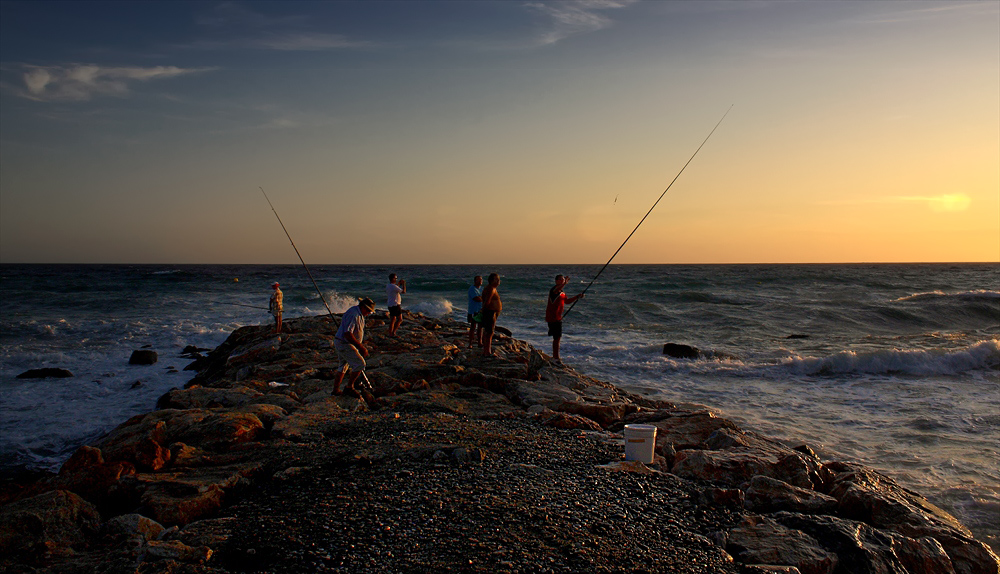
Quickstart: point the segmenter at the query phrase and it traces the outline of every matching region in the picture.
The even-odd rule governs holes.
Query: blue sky
[[[619,258],[619,262],[1000,261],[1000,30],[1000,4],[993,2],[635,2],[621,1],[503,2],[1,2],[0,11],[0,262],[294,262],[295,257],[257,187],[265,187],[307,260],[319,263],[429,263],[604,262],[729,107],[731,114]]]

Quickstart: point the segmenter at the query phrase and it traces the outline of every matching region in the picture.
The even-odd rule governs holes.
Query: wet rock
[[[131,355],[129,361],[129,365],[151,365],[156,363],[158,359],[158,354],[152,350],[134,350]]]
[[[688,359],[698,359],[701,355],[700,350],[695,347],[686,344],[666,343],[663,348],[662,354],[675,358]]]
[[[67,378],[75,376],[68,370],[61,368],[41,368],[37,369],[31,369],[16,376],[16,378],[21,379],[57,378]]]

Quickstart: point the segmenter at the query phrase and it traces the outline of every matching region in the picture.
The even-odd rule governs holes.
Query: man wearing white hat
[[[344,391],[354,391],[356,381],[363,375],[366,364],[364,358],[370,354],[363,343],[365,322],[365,318],[375,310],[375,304],[371,299],[364,297],[359,300],[359,304],[351,308],[343,314],[340,325],[333,341],[335,350],[342,362],[334,385],[333,394],[340,394],[340,386],[348,370],[352,372]]]

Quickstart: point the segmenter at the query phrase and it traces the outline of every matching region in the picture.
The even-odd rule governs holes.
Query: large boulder
[[[832,574],[837,570],[838,556],[824,549],[818,540],[798,530],[786,527],[769,518],[758,516],[747,516],[738,526],[729,532],[726,549],[735,559],[746,564],[765,564],[794,566],[803,574]]]
[[[0,508],[0,555],[15,555],[35,561],[46,555],[61,555],[72,554],[74,550],[86,547],[90,539],[98,533],[100,528],[100,516],[96,507],[74,493],[61,490],[55,490],[32,497],[18,500]]]
[[[129,362],[130,365],[151,365],[156,363],[158,359],[158,355],[156,351],[150,350],[134,350],[130,357]]]
[[[749,510],[760,513],[774,512],[783,510],[808,514],[832,514],[836,512],[838,503],[835,498],[807,489],[797,487],[780,480],[759,475],[751,479],[750,486],[745,493],[745,507]]]
[[[838,513],[842,516],[894,531],[906,536],[917,538],[929,536],[941,543],[951,558],[956,572],[960,574],[997,574],[1000,570],[1000,560],[987,545],[973,538],[970,532],[951,515],[928,501],[923,497],[901,487],[893,480],[873,470],[860,465],[844,463],[829,463],[822,468],[828,473],[833,473],[830,495],[838,499]]]
[[[785,527],[803,532],[819,542],[828,551],[837,555],[839,564],[837,572],[856,574],[906,574],[920,572],[939,574],[952,574],[956,572],[951,560],[939,542],[929,537],[915,539],[892,532],[875,528],[860,522],[829,516],[820,516],[786,512],[780,512],[770,516],[771,519]]]

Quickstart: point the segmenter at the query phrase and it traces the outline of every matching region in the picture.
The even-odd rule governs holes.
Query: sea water
[[[884,265],[610,265],[566,318],[560,355],[579,371],[652,397],[710,406],[743,426],[793,444],[809,443],[824,459],[852,460],[877,468],[956,515],[982,540],[1000,549],[1000,264]],[[327,309],[302,266],[228,265],[2,265],[0,273],[0,468],[56,468],[81,444],[90,443],[134,414],[150,411],[161,394],[190,380],[184,346],[214,348],[239,326],[271,322],[266,309],[272,281],[282,283],[286,317],[325,314]],[[467,291],[473,276],[499,272],[504,309],[497,322],[544,352],[551,350],[544,320],[545,297],[556,273],[572,276],[566,293],[580,293],[600,269],[600,265],[317,266],[309,267],[333,312],[343,312],[361,296],[369,296],[384,310],[386,276],[393,271],[408,282],[403,308],[431,316],[465,320]],[[666,342],[694,345],[705,353],[701,360],[675,359],[661,354]],[[65,367],[75,376],[63,379],[17,379],[18,373],[41,367]],[[129,366],[131,351],[146,347],[159,352],[159,362],[148,366]]]

